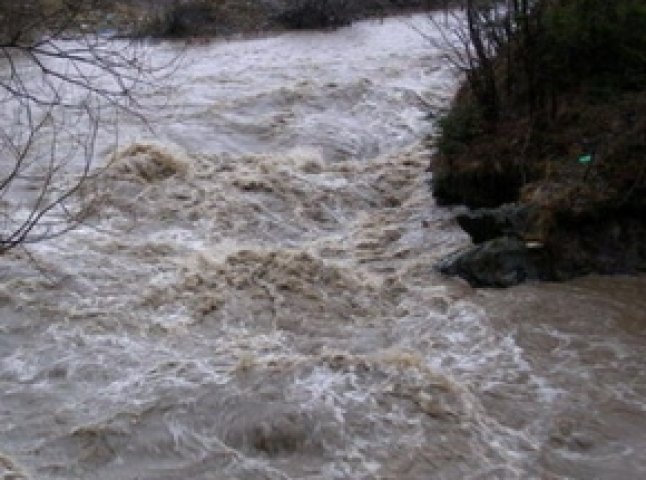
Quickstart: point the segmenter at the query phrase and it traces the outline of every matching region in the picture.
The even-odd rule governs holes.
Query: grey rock
[[[527,248],[524,242],[514,237],[500,237],[480,244],[458,252],[440,261],[436,266],[440,272],[449,275],[456,275],[468,281],[471,286],[478,287],[508,287],[519,284],[527,280],[546,278],[548,262],[543,251]]]

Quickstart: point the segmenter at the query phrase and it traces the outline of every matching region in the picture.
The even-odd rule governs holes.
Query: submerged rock
[[[304,413],[274,406],[268,409],[266,405],[258,405],[256,410],[248,413],[232,426],[225,437],[226,441],[235,448],[252,453],[263,453],[269,456],[276,456],[282,454],[291,454],[308,448],[312,448],[310,435],[315,430],[311,419]],[[271,410],[276,407],[276,411]]]

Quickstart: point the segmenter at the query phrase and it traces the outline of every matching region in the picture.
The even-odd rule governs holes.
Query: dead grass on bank
[[[583,215],[600,210],[623,209],[646,210],[646,90],[639,92],[626,92],[605,97],[596,92],[585,91],[573,92],[566,98],[561,99],[556,116],[540,125],[530,124],[528,116],[520,114],[508,114],[492,131],[478,131],[461,146],[449,146],[455,150],[437,153],[430,164],[434,174],[435,194],[447,199],[447,203],[465,203],[473,207],[492,206],[502,203],[519,200],[563,213]],[[468,95],[461,93],[456,100],[457,104],[468,103]],[[579,158],[592,154],[593,160],[591,164],[580,163]]]

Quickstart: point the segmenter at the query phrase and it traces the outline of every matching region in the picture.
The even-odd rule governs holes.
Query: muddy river
[[[428,134],[433,131],[432,115],[446,108],[457,82],[442,53],[417,31],[435,35],[424,16],[364,22],[328,33],[287,33],[260,39],[215,42],[190,48],[166,88],[150,94],[152,131],[125,124],[116,156],[99,148],[97,162],[114,161],[91,188],[98,201],[94,216],[84,226],[60,238],[13,251],[0,258],[0,478],[44,480],[477,479],[637,479],[646,477],[646,277],[589,277],[562,284],[530,284],[507,290],[473,290],[460,280],[444,278],[432,269],[437,258],[469,242],[453,221],[455,211],[435,206],[428,188]],[[172,56],[179,46],[163,43],[148,47],[159,57]]]

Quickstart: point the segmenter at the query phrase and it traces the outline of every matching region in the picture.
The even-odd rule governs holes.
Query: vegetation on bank
[[[0,7],[0,19],[1,33],[9,37],[26,22],[30,24],[25,30],[34,33],[33,25],[43,26],[42,31],[47,31],[48,17],[59,17],[62,10],[72,14],[66,29],[108,32],[128,37],[178,38],[225,36],[280,30],[333,28],[350,24],[353,20],[408,11],[419,11],[449,4],[447,0],[251,0],[246,1],[230,0],[27,0],[23,2],[4,2]]]
[[[112,9],[116,15],[119,30],[130,35],[163,38],[177,38],[201,36],[222,36],[288,29],[311,29],[332,28],[346,25],[357,19],[405,11],[421,10],[446,4],[441,0],[254,0],[243,2],[235,0],[119,0]]]
[[[452,56],[453,62],[465,72],[465,80],[449,113],[441,120],[436,153],[432,161],[434,194],[440,203],[462,203],[474,208],[495,207],[505,203],[519,201],[536,209],[535,220],[523,231],[515,234],[545,246],[550,261],[563,263],[566,249],[574,256],[586,256],[561,277],[588,271],[627,271],[646,268],[646,252],[642,247],[630,258],[614,264],[598,265],[595,259],[606,253],[609,236],[639,239],[646,214],[646,0],[515,0],[496,2],[468,0],[465,4],[467,20],[458,27],[460,37],[467,40]],[[611,242],[614,248],[621,248],[621,242]],[[632,234],[624,236],[628,224]],[[617,223],[611,230],[603,225]]]
[[[464,169],[484,169],[509,176],[506,189],[490,189],[491,198],[461,199],[472,206],[491,206],[519,198],[521,187],[539,180],[576,180],[580,187],[601,182],[595,187],[606,187],[631,193],[625,201],[640,201],[643,185],[637,184],[624,185],[615,183],[627,176],[636,181],[634,167],[642,165],[644,156],[644,93],[646,82],[646,2],[642,0],[564,0],[560,1],[513,2],[512,15],[498,17],[497,22],[491,22],[491,14],[476,7],[470,13],[468,31],[481,47],[474,47],[466,66],[467,78],[449,114],[440,122],[439,153],[435,160],[438,197],[451,201],[452,191],[441,174]],[[576,160],[588,154],[592,156],[592,165],[578,164]]]

